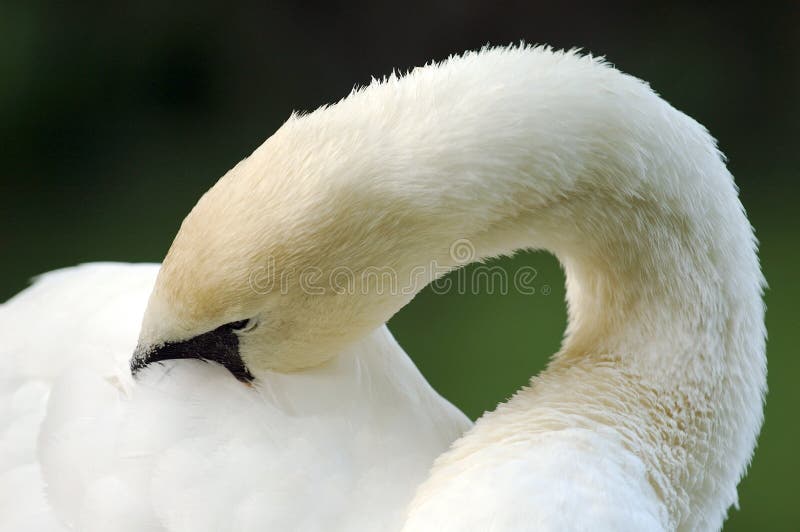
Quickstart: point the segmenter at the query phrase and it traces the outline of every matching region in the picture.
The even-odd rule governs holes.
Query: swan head
[[[360,272],[371,266],[388,267],[403,253],[398,245],[389,250],[384,224],[393,224],[393,217],[380,216],[381,207],[368,200],[370,193],[363,187],[351,186],[356,168],[330,153],[353,152],[329,143],[348,142],[339,135],[325,143],[291,135],[292,120],[209,189],[184,220],[164,260],[146,310],[131,367],[134,373],[154,361],[181,358],[200,358],[221,363],[242,381],[252,380],[259,371],[294,371],[323,364],[351,343],[382,324],[412,297],[388,290],[371,292],[362,289]]]

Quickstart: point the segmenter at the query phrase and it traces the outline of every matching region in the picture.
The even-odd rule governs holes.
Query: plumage
[[[1,359],[10,409],[4,490],[40,488],[19,510],[78,529],[255,530],[271,529],[538,530],[719,530],[749,461],[761,423],[766,374],[763,285],[753,234],[715,141],[703,127],[659,98],[646,84],[589,55],[520,46],[484,49],[375,82],[331,106],[292,118],[205,194],[185,220],[158,273],[155,266],[86,266],[53,274],[3,306],[0,325],[13,340]],[[470,423],[429,387],[383,325],[427,283],[466,261],[453,248],[466,242],[472,261],[526,249],[548,249],[560,259],[567,276],[568,326],[562,348],[545,371],[446,449]],[[236,332],[238,356],[255,378],[250,388],[217,365],[187,359],[150,365],[146,355],[177,344],[185,354],[194,339],[242,322],[250,325]],[[133,365],[141,370],[132,381],[125,362],[136,349]]]
[[[296,374],[260,374],[257,385],[245,387],[220,366],[197,361],[175,361],[148,368],[134,385],[127,364],[135,346],[141,317],[159,265],[89,264],[46,274],[31,287],[0,307],[0,333],[5,339],[1,359],[4,363],[0,501],[6,505],[0,513],[0,530],[172,531],[265,530],[368,530],[401,525],[404,508],[435,457],[469,426],[469,420],[432,390],[384,326],[341,353],[330,365]]]

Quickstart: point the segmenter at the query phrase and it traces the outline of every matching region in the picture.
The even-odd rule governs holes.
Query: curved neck
[[[379,250],[374,258],[408,273],[419,264],[457,265],[449,248],[458,239],[469,239],[479,260],[525,248],[549,249],[562,261],[567,277],[568,327],[563,349],[530,392],[553,410],[588,411],[568,423],[621,431],[626,426],[625,446],[649,466],[649,482],[663,499],[670,524],[685,526],[690,515],[722,515],[735,496],[735,485],[749,457],[761,420],[761,396],[764,385],[764,338],[760,275],[753,236],[733,184],[711,137],[699,124],[669,106],[644,84],[590,58],[537,50],[487,50],[373,85],[334,106],[288,123],[283,134],[309,134],[309,123],[333,138],[316,164],[312,155],[304,163],[338,179],[338,191],[346,191],[350,211],[341,213],[340,219],[367,218],[374,224],[364,248]],[[531,417],[522,431],[550,430],[560,425],[545,415]],[[716,497],[693,492],[716,481]],[[400,297],[391,313],[408,301]],[[571,395],[567,390],[579,388],[586,393]],[[598,399],[590,409],[586,397]],[[539,409],[535,400],[525,408]]]
[[[557,256],[566,270],[569,319],[565,351],[580,353],[613,351],[644,354],[667,347],[673,352],[707,350],[718,341],[735,313],[750,315],[751,337],[761,337],[761,279],[752,232],[738,199],[735,185],[706,129],[659,98],[645,84],[588,57],[527,49],[493,49],[418,70],[359,91],[332,107],[287,122],[273,141],[290,146],[313,146],[313,151],[296,153],[306,172],[338,194],[342,210],[330,213],[331,194],[323,195],[319,225],[358,227],[366,221],[364,257],[353,257],[352,245],[346,247],[346,261],[399,269],[401,279],[413,276],[419,265],[461,266],[450,253],[453,242],[468,239],[478,260],[529,248],[547,249]],[[674,356],[645,361],[645,365],[686,369],[685,360]],[[390,314],[410,299],[398,297]]]

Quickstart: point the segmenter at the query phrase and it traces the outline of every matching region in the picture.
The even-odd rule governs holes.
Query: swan
[[[15,421],[5,432],[0,493],[26,492],[18,511],[55,529],[114,530],[715,530],[721,527],[753,451],[762,420],[766,373],[763,285],[753,232],[715,142],[703,127],[659,98],[646,84],[589,55],[524,45],[481,49],[373,82],[333,105],[293,117],[214,185],[188,214],[161,266],[93,265],[52,273],[2,307],[2,337],[13,339],[3,353],[6,417]],[[386,329],[384,323],[430,281],[463,264],[453,244],[468,242],[476,261],[529,248],[549,250],[562,262],[567,278],[568,323],[562,347],[544,372],[473,426],[428,385]],[[388,271],[393,279],[388,288],[380,281]]]

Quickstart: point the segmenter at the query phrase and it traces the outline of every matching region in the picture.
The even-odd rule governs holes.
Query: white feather
[[[261,375],[255,387],[245,387],[220,366],[196,361],[171,362],[149,368],[135,386],[118,384],[129,380],[128,360],[135,346],[140,319],[159,266],[155,265],[92,264],[46,274],[32,287],[0,307],[0,332],[7,341],[1,359],[9,365],[2,384],[4,412],[0,480],[0,500],[6,505],[0,515],[1,530],[167,530],[171,531],[266,530],[369,530],[400,525],[405,507],[436,456],[470,425],[467,419],[432,390],[383,326],[339,356],[332,364],[302,373]]]

